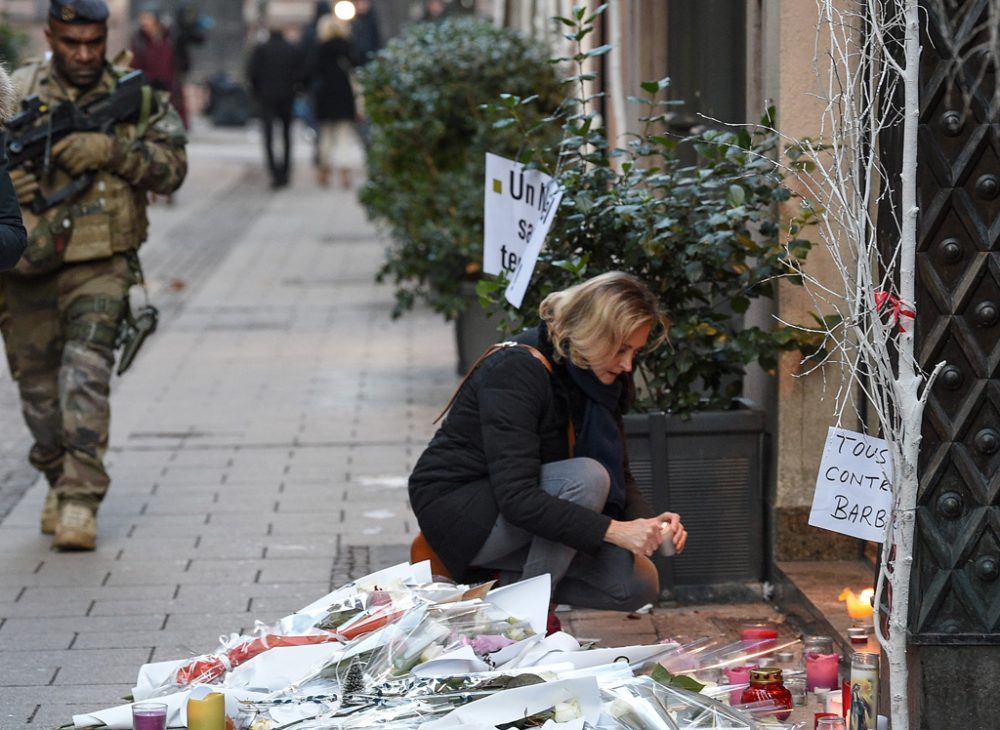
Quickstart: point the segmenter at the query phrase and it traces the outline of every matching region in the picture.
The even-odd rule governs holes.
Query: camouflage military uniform
[[[117,139],[115,156],[104,169],[98,170],[93,184],[79,196],[37,217],[25,210],[25,225],[29,234],[28,248],[14,271],[0,275],[4,303],[0,324],[12,376],[18,384],[25,419],[35,441],[30,453],[30,462],[45,475],[58,502],[82,502],[95,511],[110,483],[102,460],[108,444],[110,387],[116,334],[124,316],[127,291],[137,280],[138,261],[135,254],[147,233],[146,192],[168,194],[177,189],[186,174],[185,135],[181,121],[164,97],[158,96],[150,117],[135,124],[118,124],[113,133]],[[21,97],[37,94],[51,105],[67,98],[81,105],[110,92],[125,69],[107,65],[98,84],[75,97],[77,89],[60,81],[48,63],[33,62],[14,73],[13,78]],[[51,178],[41,180],[43,188],[56,190],[72,179],[57,166]]]

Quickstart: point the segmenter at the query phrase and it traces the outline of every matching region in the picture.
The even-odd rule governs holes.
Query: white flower
[[[581,717],[578,701],[574,698],[564,702],[557,703],[554,707],[554,722],[566,722]]]

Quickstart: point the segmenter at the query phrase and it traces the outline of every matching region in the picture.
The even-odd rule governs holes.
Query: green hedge
[[[397,287],[396,317],[421,298],[448,319],[454,319],[466,304],[460,293],[462,282],[477,280],[482,261],[484,153],[489,152],[515,158],[524,144],[523,129],[496,123],[503,114],[493,107],[503,93],[537,98],[521,112],[531,125],[554,111],[563,96],[546,47],[513,32],[475,18],[455,18],[436,23],[416,24],[390,43],[358,75],[364,91],[365,112],[371,122],[372,134],[368,158],[369,180],[359,196],[371,219],[387,224],[394,238],[378,280],[391,280]],[[550,135],[558,138],[559,130],[554,124]]]

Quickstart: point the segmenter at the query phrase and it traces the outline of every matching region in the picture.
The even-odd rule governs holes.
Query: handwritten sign
[[[884,541],[892,503],[892,467],[887,441],[860,433],[833,427],[829,429],[817,480],[809,521],[810,525],[878,543]]]
[[[552,178],[538,170],[528,169],[522,164],[487,152],[484,199],[484,249],[483,272],[494,275],[505,274],[511,280],[504,295],[515,307],[519,307],[562,195]]]

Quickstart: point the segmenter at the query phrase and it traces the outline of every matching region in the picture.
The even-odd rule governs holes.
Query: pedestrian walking
[[[318,44],[310,66],[313,94],[313,105],[318,126],[319,140],[317,166],[317,178],[321,187],[329,185],[331,173],[336,172],[343,187],[350,188],[352,157],[356,148],[354,124],[358,116],[353,81],[353,70],[360,60],[358,53],[350,38],[350,25],[332,14],[321,17],[318,26]]]
[[[286,39],[281,28],[272,28],[267,39],[253,49],[247,69],[247,75],[252,93],[258,105],[261,120],[266,161],[271,178],[271,186],[276,189],[288,185],[291,172],[291,129],[293,105],[296,95],[304,79],[305,65],[301,50]],[[280,161],[276,159],[274,151],[274,126],[276,122],[281,124],[282,154]]]
[[[351,37],[360,57],[360,65],[364,65],[371,61],[382,46],[382,38],[377,13],[371,0],[355,0],[355,15],[351,22]]]
[[[118,334],[127,315],[127,291],[141,276],[137,251],[147,234],[147,192],[169,195],[179,187],[187,171],[184,126],[164,93],[151,92],[137,114],[114,125],[112,132],[74,132],[55,141],[44,158],[52,160],[51,168],[27,163],[10,172],[14,188],[22,206],[29,237],[27,250],[15,269],[0,276],[4,302],[0,325],[11,373],[18,386],[24,418],[35,441],[28,458],[50,484],[41,518],[41,532],[54,535],[54,547],[63,550],[94,550],[97,533],[96,513],[111,483],[102,459],[108,446],[110,383]],[[66,102],[85,108],[110,97],[130,69],[113,65],[106,60],[108,7],[103,0],[51,0],[45,33],[52,56],[30,61],[11,76],[21,98],[37,95],[49,111]],[[39,214],[27,211],[28,204],[73,185],[81,190]],[[47,125],[47,111],[35,124]]]
[[[6,153],[6,142],[4,132],[0,128],[0,270],[10,269],[17,263],[26,245],[26,235],[17,199],[9,176]],[[0,123],[4,122],[13,114],[16,101],[14,87],[4,67],[0,63]],[[0,302],[2,302],[2,293],[0,293]]]
[[[364,66],[373,59],[382,46],[382,38],[376,8],[371,0],[355,0],[356,15],[351,22],[352,39],[360,57],[360,66]],[[360,108],[354,124],[357,134],[362,143],[365,153],[369,151],[371,140],[371,128],[370,121]]]
[[[306,126],[305,136],[313,145],[313,166],[319,166],[319,147],[318,128],[313,101],[313,87],[315,80],[309,75],[308,71],[319,44],[318,35],[319,20],[332,12],[330,4],[327,0],[317,0],[314,4],[313,15],[309,23],[302,28],[299,46],[302,57],[305,61],[307,74],[304,82],[307,92],[296,99],[294,113]]]
[[[516,337],[514,346],[502,346],[475,365],[450,405],[446,419],[420,457],[409,480],[410,501],[426,542],[455,579],[499,571],[503,582],[549,574],[554,602],[608,610],[634,610],[659,597],[658,573],[649,557],[667,540],[680,553],[688,536],[677,513],[653,513],[629,472],[622,417],[629,400],[633,359],[654,335],[653,344],[664,341],[668,322],[656,298],[639,278],[612,271],[547,297],[540,306],[541,325]]]
[[[147,2],[142,6],[137,18],[138,27],[130,41],[130,49],[133,55],[132,67],[143,71],[152,88],[168,92],[171,103],[178,112],[185,126],[189,126],[173,34],[164,21],[159,2]]]

